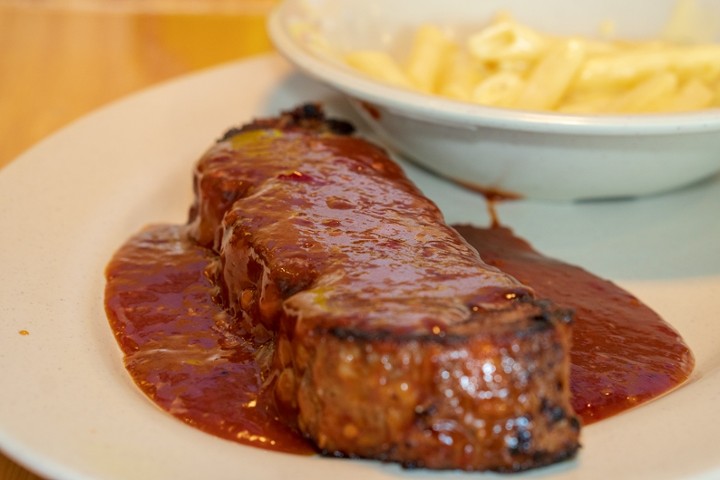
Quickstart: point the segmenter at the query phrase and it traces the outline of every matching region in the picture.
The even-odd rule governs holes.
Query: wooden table
[[[265,31],[265,19],[275,0],[0,0],[0,169],[12,162],[14,158],[46,136],[101,105],[148,86],[181,74],[271,50],[271,45]],[[26,480],[39,478],[0,453],[0,480]]]

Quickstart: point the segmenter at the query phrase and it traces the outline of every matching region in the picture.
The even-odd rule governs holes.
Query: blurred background
[[[271,50],[264,26],[265,19],[276,0],[0,0],[0,151],[0,169],[39,140],[75,119],[104,104],[145,87],[179,75]]]
[[[270,51],[271,46],[264,27],[265,19],[276,0],[0,0],[0,145],[0,168],[7,166],[16,157],[43,138],[96,108],[143,88],[177,76],[231,61]],[[0,480],[35,480],[40,479],[0,453]]]

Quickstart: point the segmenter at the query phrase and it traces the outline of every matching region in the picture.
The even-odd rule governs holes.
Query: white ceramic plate
[[[330,479],[463,478],[473,476],[456,472],[404,471],[395,465],[280,454],[246,447],[201,433],[159,410],[137,390],[126,373],[103,311],[103,268],[115,249],[142,225],[152,222],[183,222],[191,199],[191,166],[204,149],[229,126],[309,100],[325,100],[337,112],[348,108],[333,93],[295,73],[278,57],[267,56],[183,78],[122,100],[77,122],[33,148],[0,173],[0,449],[40,475],[56,479],[181,479],[294,478]],[[717,406],[720,399],[720,267],[720,180],[715,179],[672,194],[633,201],[560,205],[526,202],[500,204],[500,219],[546,253],[580,265],[620,283],[658,311],[682,333],[696,354],[697,368],[689,385],[653,403],[584,429],[583,448],[577,460],[519,476],[523,477],[584,478],[720,478],[720,461],[715,433],[720,425]],[[488,223],[484,199],[406,164],[409,175],[441,206],[450,222]]]

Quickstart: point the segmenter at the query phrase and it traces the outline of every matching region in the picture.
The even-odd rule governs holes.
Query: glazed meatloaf
[[[260,120],[230,131],[201,158],[195,170],[196,200],[190,215],[190,229],[196,241],[216,250],[220,259],[216,274],[225,304],[237,320],[237,331],[266,346],[263,375],[281,413],[326,455],[370,458],[398,462],[405,466],[444,469],[519,471],[572,457],[578,448],[579,423],[569,403],[570,315],[537,298],[515,279],[484,263],[476,252],[446,223],[439,209],[418,190],[381,148],[351,134],[352,126],[326,118],[318,106],[307,105],[274,118]]]

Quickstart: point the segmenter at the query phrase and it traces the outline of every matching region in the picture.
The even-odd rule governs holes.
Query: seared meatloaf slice
[[[316,106],[305,106],[274,119],[260,120],[227,133],[199,162],[195,173],[196,201],[191,211],[191,231],[199,243],[215,247],[221,260],[217,275],[227,307],[238,316],[238,331],[266,344],[266,388],[273,389],[279,411],[326,454],[394,461],[407,466],[446,469],[517,471],[572,457],[578,448],[579,423],[569,403],[570,314],[534,298],[533,291],[483,261],[455,230],[445,224],[441,211],[414,186],[381,148],[350,134],[346,124],[327,120]]]

